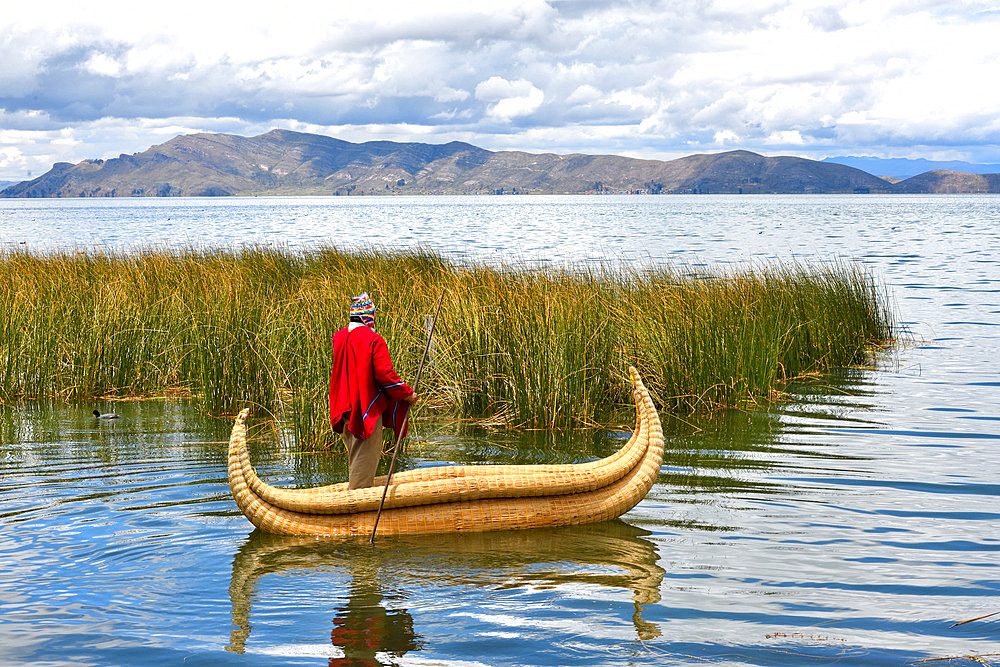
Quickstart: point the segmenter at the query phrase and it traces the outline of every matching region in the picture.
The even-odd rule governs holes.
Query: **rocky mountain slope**
[[[907,179],[896,184],[895,191],[903,193],[939,193],[946,194],[969,193],[1000,193],[1000,174],[978,174],[954,171],[940,170],[934,170]]]
[[[255,137],[220,134],[181,135],[145,151],[108,160],[86,160],[77,164],[57,163],[49,172],[35,179],[10,186],[0,193],[4,197],[183,196],[269,195],[488,194],[564,194],[618,192],[679,193],[869,193],[960,191],[998,192],[1000,175],[933,177],[927,174],[896,183],[848,166],[793,157],[767,157],[747,151],[694,155],[670,161],[646,160],[606,155],[563,155],[487,150],[458,141],[442,145],[387,142],[352,143],[320,135],[275,130]]]

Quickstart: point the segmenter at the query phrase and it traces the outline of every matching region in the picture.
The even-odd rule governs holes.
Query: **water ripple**
[[[381,540],[375,545],[269,537],[252,530],[229,498],[224,447],[229,425],[206,420],[196,406],[166,400],[121,404],[122,424],[95,425],[87,407],[52,401],[0,408],[0,662],[50,664],[300,664],[334,660],[407,664],[884,664],[997,651],[997,617],[953,627],[954,623],[997,611],[1000,539],[994,537],[1000,497],[996,365],[1000,319],[1000,197],[681,196],[584,198],[316,198],[197,200],[0,200],[0,245],[27,241],[31,249],[133,249],[139,244],[207,247],[278,244],[292,249],[367,237],[373,220],[395,220],[380,238],[386,248],[428,247],[456,260],[531,264],[592,263],[674,264],[695,270],[767,263],[858,261],[886,285],[910,342],[864,367],[788,385],[789,404],[700,417],[666,418],[666,462],[651,493],[621,521],[556,531]],[[437,427],[411,465],[439,462],[569,459],[616,445],[563,433],[542,446],[531,437]],[[253,452],[268,479],[293,486],[340,480],[334,460]]]

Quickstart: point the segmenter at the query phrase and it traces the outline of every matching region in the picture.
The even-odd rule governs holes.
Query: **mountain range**
[[[1000,173],[1000,164],[979,164],[962,161],[943,161],[923,159],[891,158],[880,158],[868,156],[838,156],[823,158],[823,162],[832,162],[854,167],[875,175],[885,178],[901,180],[935,170],[953,171],[977,174],[987,174]]]
[[[622,156],[491,151],[459,141],[440,145],[381,141],[353,143],[325,136],[276,129],[255,137],[207,133],[182,135],[138,153],[105,160],[89,159],[76,164],[58,163],[40,177],[6,187],[0,193],[4,197],[195,196],[266,195],[492,194],[674,193],[885,193],[1000,192],[1000,175],[935,170],[902,180],[879,177],[845,164],[794,157],[768,157],[742,150],[689,156],[667,161],[627,158]]]

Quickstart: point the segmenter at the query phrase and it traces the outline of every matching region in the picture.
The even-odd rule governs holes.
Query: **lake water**
[[[557,262],[613,261],[744,266],[764,262],[861,261],[887,286],[912,342],[871,370],[845,370],[793,388],[793,401],[766,411],[683,420],[663,415],[668,447],[661,475],[648,497],[618,522],[553,530],[415,538],[380,537],[375,544],[278,538],[255,532],[231,501],[226,481],[225,444],[231,424],[204,417],[194,402],[167,400],[116,403],[121,420],[100,423],[89,416],[94,406],[45,402],[0,407],[0,664],[397,664],[412,665],[907,664],[921,659],[976,655],[989,664],[1000,662],[1000,196],[665,196],[631,197],[338,198],[162,200],[0,200],[0,247],[36,250],[280,244],[289,247],[428,247],[459,260]],[[621,444],[622,432],[490,433],[459,425],[417,423],[406,466],[436,462],[569,461],[601,456]],[[344,478],[339,455],[302,453],[261,433],[251,451],[261,475],[277,484],[318,484]]]

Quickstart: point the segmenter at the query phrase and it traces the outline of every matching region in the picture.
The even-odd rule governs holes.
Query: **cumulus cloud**
[[[585,84],[577,86],[569,96],[567,96],[566,101],[569,104],[590,104],[601,100],[603,96],[602,92],[590,84]]]
[[[117,60],[105,53],[95,53],[83,64],[83,68],[87,71],[99,75],[113,77],[119,76],[122,70],[122,65]]]
[[[252,134],[274,127],[308,128],[352,140],[388,139],[440,142],[458,139],[486,147],[676,157],[692,152],[736,148],[822,157],[847,151],[908,156],[931,146],[965,159],[1000,161],[1000,88],[990,85],[1000,74],[1000,15],[987,0],[861,3],[844,0],[780,0],[759,4],[720,0],[684,4],[658,0],[425,2],[371,0],[362,11],[344,12],[342,5],[250,0],[236,13],[223,4],[177,0],[172,11],[148,16],[120,0],[108,0],[99,16],[83,3],[41,0],[7,7],[0,18],[0,131],[28,132],[31,138],[8,139],[0,180],[21,177],[26,169],[41,170],[45,160],[76,160],[145,149],[173,127]],[[78,143],[54,144],[59,132],[68,132]]]
[[[17,147],[9,146],[0,146],[0,168],[18,170],[24,167],[25,163],[21,152]],[[0,138],[1,143],[3,138]]]
[[[540,107],[544,98],[543,92],[529,81],[522,79],[510,81],[499,76],[493,76],[488,79],[479,83],[475,89],[475,97],[479,100],[493,103],[488,106],[487,114],[496,119],[506,121],[519,116],[529,115]]]
[[[773,132],[765,139],[765,143],[770,145],[789,146],[802,146],[805,142],[800,132],[796,130],[783,130]]]
[[[714,133],[713,138],[716,144],[720,145],[731,144],[739,141],[739,136],[730,130],[721,130]]]

